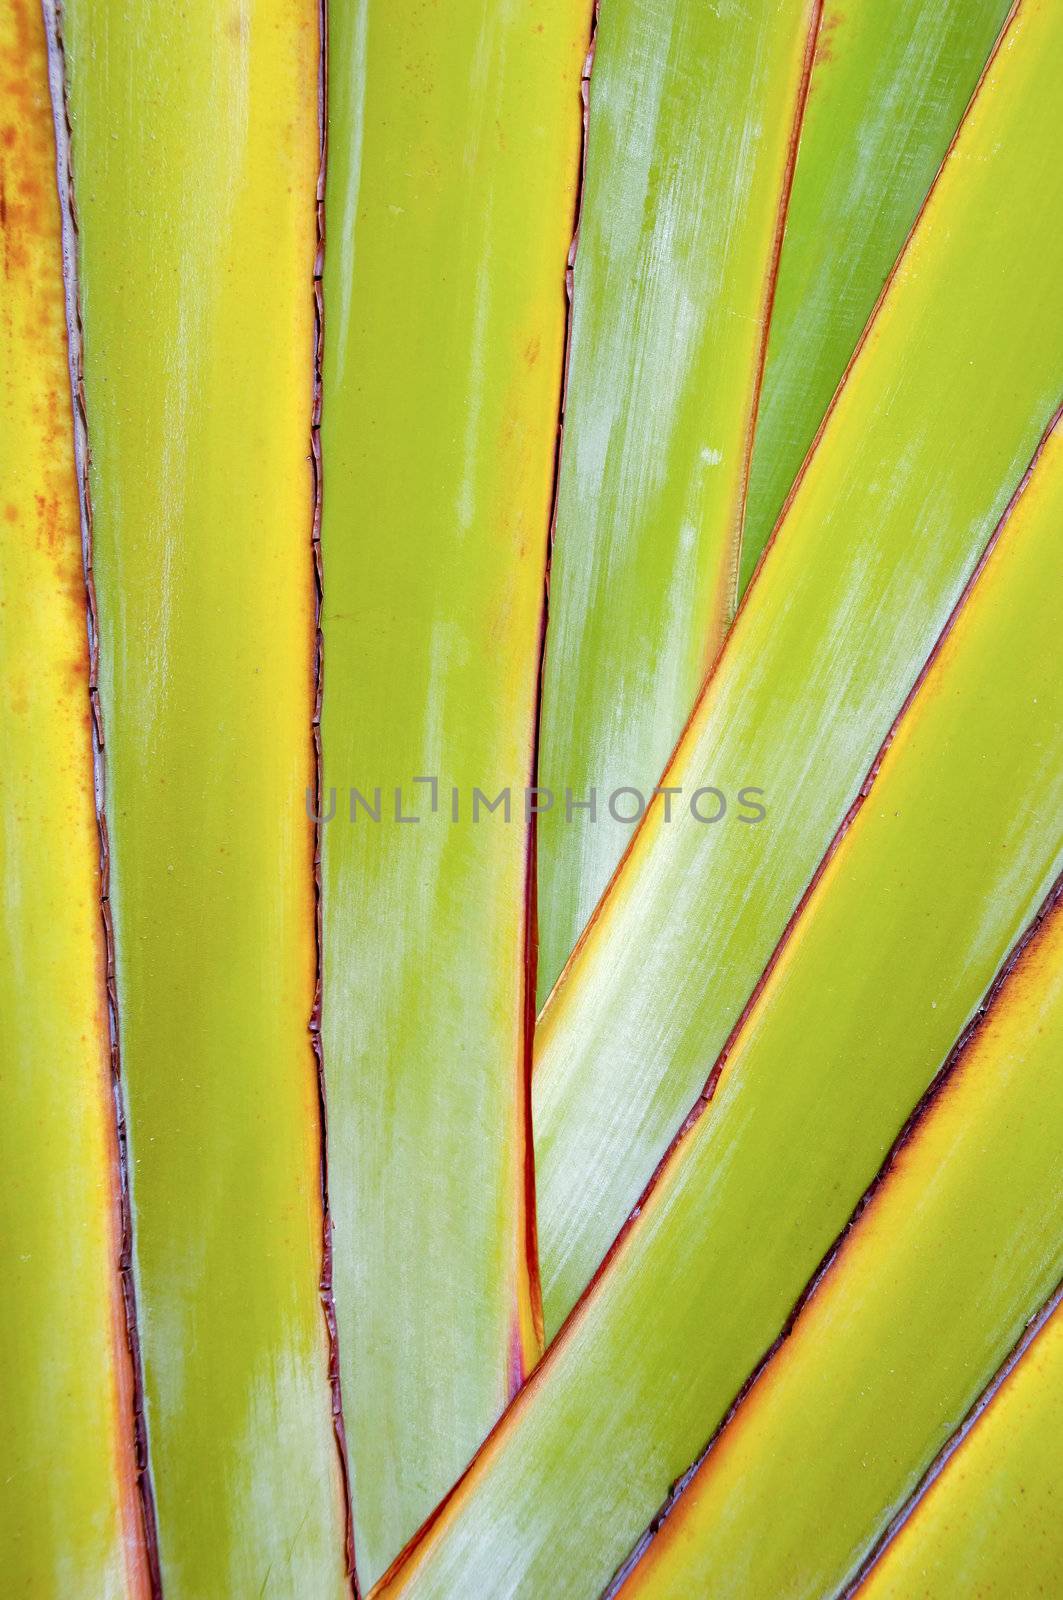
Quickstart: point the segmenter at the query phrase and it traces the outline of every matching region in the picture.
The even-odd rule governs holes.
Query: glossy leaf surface
[[[383,1593],[423,1600],[461,1592],[529,1596],[550,1592],[551,1574],[563,1570],[572,1596],[598,1593],[724,1416],[749,1373],[779,1334],[798,1296],[851,1215],[896,1136],[1063,867],[1063,776],[1055,758],[1063,732],[1063,683],[1057,669],[1058,591],[1062,578],[1063,434],[1051,438],[991,558],[894,737],[869,796],[837,849],[736,1039],[710,1103],[677,1144],[595,1283],[440,1516]]]
[[[0,1249],[5,1307],[0,1322],[0,1371],[3,1377],[0,1506],[3,1592],[12,1596],[59,1597],[86,1592],[111,1599],[146,1594],[143,1537],[135,1476],[132,1383],[118,1273],[120,1238],[117,1152],[109,1051],[89,707],[86,605],[72,427],[55,149],[42,11],[36,0],[9,0],[0,11],[0,198],[0,724],[3,752],[0,774]]]
[[[234,7],[70,0],[66,14],[92,470],[118,987],[128,1107],[141,1331],[166,1596],[345,1593],[343,1511],[318,1281],[323,1257],[317,1083],[307,1030],[314,990],[312,837],[303,802],[311,765],[313,627],[310,448],[319,13],[313,0],[248,0]]]
[[[1011,4],[1004,0],[825,0],[801,135],[774,302],[742,536],[740,593],[744,590],[876,300],[935,175]]]
[[[344,0],[331,6],[323,427],[324,701],[322,730],[325,794],[336,788],[336,817],[323,827],[324,955],[323,1033],[328,1090],[335,1277],[360,1579],[373,1581],[450,1486],[538,1354],[540,1338],[527,1189],[527,830],[523,789],[531,781],[542,605],[564,336],[564,273],[575,202],[581,126],[580,79],[591,24],[588,0],[397,7],[388,0]],[[508,813],[474,801],[475,788],[490,802],[509,789]],[[348,810],[353,786],[379,814]]]
[[[534,1093],[540,1255],[547,1334],[555,1332],[591,1275],[697,1096],[1026,465],[1059,399],[1063,360],[1063,239],[1054,217],[1063,193],[1063,129],[1055,103],[1063,59],[1063,12],[1043,0],[1025,0],[979,93],[758,578],[750,592],[664,782],[684,793],[655,800],[609,895],[547,1008],[537,1033]],[[744,786],[758,787],[766,818],[752,824],[739,799]]]
[[[862,1600],[905,1600],[914,1593],[936,1600],[1013,1600],[1017,1595],[1052,1595],[1063,1592],[1063,1555],[1058,1458],[1063,1429],[1063,1313],[1057,1308],[905,1523],[858,1591]],[[1043,1100],[1032,1113],[1038,1120],[1046,1114]]]
[[[539,824],[539,994],[545,998],[612,874],[631,830],[608,810],[608,796],[619,786],[653,787],[666,763],[732,615],[752,419],[780,224],[817,10],[813,0],[768,0],[754,7],[704,5],[703,0],[611,0],[601,9],[591,81],[586,178],[574,275],[573,328],[550,595],[538,781],[555,795]],[[596,791],[597,815],[570,807]],[[631,796],[617,803],[621,816],[631,814]]]
[[[695,1593],[747,1599],[785,1593],[797,1600],[838,1593],[992,1377],[1063,1274],[1063,1201],[1058,1180],[1063,1138],[1063,910],[1058,904],[1016,965],[945,1087],[916,1126],[783,1344],[709,1452],[621,1592],[627,1600],[682,1600]],[[1016,1595],[1038,1592],[1023,1585],[1024,1562],[1005,1562]],[[959,1584],[951,1593],[985,1593]],[[909,1596],[925,1592],[917,1585],[899,1591]]]

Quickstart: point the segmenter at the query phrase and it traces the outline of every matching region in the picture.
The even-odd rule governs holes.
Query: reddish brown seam
[[[333,1285],[333,1236],[330,1206],[327,1098],[322,1037],[323,943],[323,904],[321,870],[323,767],[321,730],[324,666],[322,618],[324,583],[321,531],[323,500],[323,478],[320,430],[323,402],[324,320],[323,279],[326,221],[328,54],[328,0],[319,0],[318,126],[319,158],[315,197],[316,247],[313,275],[314,324],[313,337],[313,391],[310,437],[312,512],[311,552],[313,565],[314,603],[313,693],[311,727],[313,805],[314,995],[308,1026],[315,1062],[319,1122],[322,1223],[322,1255],[319,1293],[327,1334],[332,1424],[342,1483],[345,1531],[344,1544],[346,1570],[355,1600],[360,1593],[357,1579],[349,1459],[343,1410],[338,1328]]]
[[[573,324],[574,280],[585,191],[590,107],[590,83],[596,48],[600,0],[593,0],[588,47],[580,79],[581,135],[572,238],[567,257],[564,281],[565,305],[564,349],[555,438],[553,476],[540,617],[530,780],[533,789],[538,783],[550,583],[557,519]],[[535,1007],[538,969],[537,860],[537,816],[534,812],[529,819],[526,851],[523,1040],[522,1085],[524,1129],[524,1188],[527,1260],[534,1326],[541,1349],[545,1337],[538,1247],[531,1088],[534,1056]],[[511,1398],[526,1376],[523,1370],[511,1385]]]
[[[137,1492],[147,1573],[152,1600],[160,1600],[163,1594],[147,1421],[134,1266],[133,1222],[124,1087],[121,1062],[120,1013],[116,968],[115,936],[110,901],[110,856],[106,798],[106,764],[103,714],[98,690],[99,620],[93,566],[93,509],[89,472],[91,464],[84,382],[84,334],[80,301],[78,217],[73,171],[72,138],[61,0],[43,0],[49,83],[56,143],[56,171],[62,234],[62,258],[73,419],[74,451],[81,531],[89,663],[88,693],[90,702],[94,801],[99,850],[99,900],[103,937],[109,1049],[117,1157],[119,1241],[118,1265],[126,1338],[132,1378],[132,1420]]]
[[[643,1535],[603,1592],[602,1600],[611,1600],[639,1561],[768,1366],[790,1336],[802,1312],[836,1266],[862,1216],[887,1182],[904,1148],[918,1135],[922,1122],[962,1064],[965,1055],[1006,988],[1013,971],[1047,919],[1055,912],[1063,913],[1063,877],[1061,873],[998,970],[975,1013],[960,1034],[948,1056],[909,1115],[890,1148],[883,1163],[793,1305],[779,1333],[747,1377],[719,1424],[691,1466],[677,1479]],[[876,1551],[892,1537],[899,1523],[895,1518]],[[967,1423],[954,1436],[954,1449]],[[917,1495],[929,1482],[925,1478]]]
[[[1063,1281],[1061,1281],[1040,1308],[1028,1321],[1015,1345],[924,1474],[918,1484],[875,1545],[837,1596],[837,1600],[851,1600],[924,1498],[996,1398],[999,1392],[1063,1304]]]
[[[729,615],[735,612],[752,458],[763,388],[771,323],[778,284],[781,257],[798,155],[824,8],[824,0],[813,0],[811,16],[777,213],[776,227],[766,282],[765,300],[761,318],[761,338],[749,415],[740,489],[738,515],[730,548],[730,568],[727,575],[728,588],[727,607]]]
[[[750,599],[763,566],[783,527],[794,499],[817,451],[823,435],[895,278],[986,79],[1021,7],[1022,0],[1015,1],[985,65],[936,175],[919,209],[899,254],[886,280],[791,488],[740,601],[730,629],[699,690],[690,713],[664,768],[664,776],[670,771],[697,718],[713,682],[733,646],[737,623]],[[598,903],[587,922],[540,1012],[540,1020],[567,982],[571,970],[595,930],[604,908],[620,881],[641,834],[658,802],[652,799],[631,832],[624,851]]]

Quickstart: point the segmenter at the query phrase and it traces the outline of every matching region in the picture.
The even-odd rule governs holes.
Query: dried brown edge
[[[588,45],[580,78],[581,134],[575,194],[573,231],[564,274],[565,307],[562,362],[538,638],[532,745],[529,784],[534,789],[538,784],[551,572],[556,530],[573,327],[575,272],[585,191],[590,111],[590,85],[597,44],[600,0],[593,0]],[[522,1092],[523,1164],[526,1254],[534,1331],[540,1356],[545,1339],[537,1229],[537,1215],[531,1091],[533,1069],[538,967],[537,814],[531,813],[526,843]],[[523,1368],[522,1351],[516,1351],[511,1366],[510,1399],[518,1392],[527,1375]]]
[[[353,1595],[358,1599],[360,1591],[357,1577],[349,1459],[342,1399],[339,1336],[333,1284],[333,1232],[330,1206],[327,1095],[322,1035],[323,972],[322,815],[323,767],[321,724],[324,683],[324,643],[322,625],[324,575],[321,539],[323,500],[323,473],[320,431],[323,403],[324,309],[323,277],[326,230],[326,191],[328,140],[328,0],[318,0],[318,119],[319,159],[315,194],[316,248],[313,273],[314,316],[310,453],[312,508],[311,548],[314,590],[312,679],[311,760],[313,804],[312,855],[314,922],[314,995],[308,1027],[315,1064],[318,1103],[322,1224],[322,1253],[319,1294],[326,1329],[332,1424],[343,1494],[345,1567]]]
[[[777,1336],[750,1373],[701,1452],[670,1489],[664,1502],[605,1590],[600,1600],[612,1600],[638,1563],[744,1403],[753,1388],[792,1333],[796,1323],[829,1274],[835,1270],[850,1238],[865,1212],[889,1182],[898,1159],[912,1140],[917,1139],[924,1121],[963,1064],[965,1056],[1008,987],[1010,977],[1046,921],[1054,914],[1063,915],[1063,874],[1059,875],[997,972],[976,1011],[898,1133],[881,1166],[795,1302]],[[942,1466],[1005,1377],[1031,1335],[1030,1328],[1051,1311],[1060,1288],[1035,1315],[1018,1344],[936,1459]],[[901,1512],[896,1516],[839,1600],[845,1600],[879,1551],[890,1541],[935,1473],[933,1464]]]
[[[785,526],[790,508],[816,455],[826,429],[880,313],[975,104],[1022,7],[1023,0],[1015,0],[992,49],[932,183],[916,215],[895,262],[888,275],[794,481],[739,602],[731,627],[704,679],[690,713],[661,775],[668,776],[690,734],[713,682],[732,648],[738,621],[750,599],[767,560]],[[539,1013],[540,1024],[552,1002],[565,986],[584,947],[594,935],[604,909],[624,877],[628,861],[658,801],[652,798],[629,836],[627,845],[604,891]]]
[[[771,324],[801,135],[803,127],[826,0],[812,0],[812,9],[777,212],[776,226],[767,274],[764,303],[761,315],[761,335],[750,406],[739,496],[738,514],[729,548],[726,597],[727,621],[736,611],[746,508],[755,438],[763,389]]]
[[[1063,1280],[1028,1321],[1012,1349],[935,1458],[882,1535],[838,1594],[835,1600],[851,1600],[860,1590],[902,1529],[919,1509],[924,1499],[1008,1381],[1063,1304]]]
[[[56,176],[61,219],[63,272],[73,419],[74,451],[81,529],[89,663],[88,691],[91,713],[94,801],[99,847],[99,902],[104,941],[105,979],[117,1163],[119,1226],[119,1273],[127,1344],[132,1374],[132,1421],[137,1490],[148,1579],[152,1600],[160,1600],[163,1593],[138,1318],[134,1262],[133,1222],[124,1088],[121,1063],[120,1012],[116,972],[115,936],[110,903],[110,857],[106,797],[106,760],[103,717],[98,690],[99,622],[93,567],[93,510],[90,481],[91,462],[83,372],[84,336],[80,302],[79,228],[73,168],[72,139],[61,0],[42,0],[56,148]]]
[[[438,1519],[459,1494],[469,1474],[506,1428],[513,1410],[524,1405],[573,1333],[598,1287],[667,1170],[680,1159],[681,1148],[708,1107],[732,1049],[827,866],[869,794],[901,724],[950,634],[1002,535],[1063,412],[1062,404],[1052,417],[1026,469],[880,747],[864,781],[785,928],[757,984],[714,1065],[703,1090],[662,1157],[621,1228],[522,1391],[491,1430],[453,1487],[381,1578],[372,1595],[381,1593],[418,1549]],[[873,1182],[793,1308],[775,1342],[759,1362],[696,1463],[678,1480],[651,1526],[656,1527],[779,1345],[786,1339],[801,1308],[832,1261],[835,1254],[909,1132],[938,1090],[967,1041],[993,1002],[1000,987],[1030,940],[1063,891],[1061,876],[1004,963],[952,1053],[918,1103],[892,1147],[882,1171]],[[633,1552],[611,1582],[603,1600],[612,1595],[620,1577],[636,1560]]]

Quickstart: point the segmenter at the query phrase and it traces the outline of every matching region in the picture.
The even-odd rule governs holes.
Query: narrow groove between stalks
[[[593,0],[588,46],[580,79],[581,137],[575,198],[573,230],[564,277],[565,309],[562,368],[555,435],[554,458],[541,606],[529,785],[533,790],[538,784],[551,570],[557,520],[573,326],[575,273],[585,192],[589,133],[591,78],[596,50],[601,0]],[[524,1127],[524,1175],[527,1258],[534,1325],[541,1352],[545,1337],[539,1260],[531,1085],[533,1072],[538,968],[537,814],[533,812],[528,821],[524,932],[524,969],[525,973],[522,1088]]]
[[[316,248],[313,275],[314,316],[310,450],[312,510],[311,552],[313,565],[314,607],[313,689],[311,727],[313,806],[314,999],[308,1025],[315,1065],[319,1119],[322,1258],[319,1293],[327,1336],[332,1425],[339,1464],[343,1498],[345,1566],[354,1598],[361,1600],[356,1565],[350,1470],[342,1397],[338,1326],[333,1286],[333,1237],[329,1193],[329,1153],[327,1100],[322,1033],[323,977],[323,910],[321,868],[323,765],[321,727],[324,679],[324,646],[322,624],[324,584],[321,532],[323,481],[320,429],[323,401],[324,310],[323,279],[326,227],[325,204],[328,140],[328,0],[318,0],[319,55],[318,78],[319,160],[315,196]]]
[[[56,151],[56,174],[62,237],[62,260],[72,407],[74,453],[79,503],[89,659],[88,693],[90,702],[94,800],[99,846],[99,903],[103,931],[109,1043],[117,1161],[119,1224],[119,1272],[127,1346],[132,1378],[132,1423],[137,1492],[148,1581],[152,1600],[163,1600],[155,1497],[145,1405],[145,1395],[134,1267],[133,1225],[124,1088],[121,1065],[120,1017],[114,929],[110,903],[110,855],[106,799],[106,763],[103,715],[98,692],[99,622],[93,567],[93,512],[89,472],[90,454],[83,374],[83,329],[80,300],[78,241],[79,230],[72,157],[72,140],[61,0],[42,0]]]
[[[800,82],[778,206],[776,228],[767,277],[760,344],[754,381],[743,464],[738,513],[730,548],[730,566],[727,575],[727,613],[732,618],[737,606],[744,528],[752,461],[764,381],[770,332],[792,190],[825,5],[825,0],[814,0]]]

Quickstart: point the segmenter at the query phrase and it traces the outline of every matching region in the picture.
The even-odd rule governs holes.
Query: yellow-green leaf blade
[[[169,1596],[345,1593],[344,1519],[318,1283],[322,1252],[317,1083],[307,1028],[314,993],[312,838],[303,798],[310,779],[313,629],[309,452],[313,345],[314,196],[318,162],[318,11],[316,0],[254,0],[235,6],[70,0],[66,12],[93,494],[121,1043],[127,1092],[141,1331],[164,1589]]]
[[[4,1593],[58,1599],[79,1592],[116,1599],[147,1594],[147,1568],[134,1453],[133,1378],[120,1285],[119,1169],[110,1066],[88,688],[86,609],[67,349],[56,160],[43,13],[36,0],[12,0],[0,10],[0,74],[5,96],[0,146],[0,678],[3,682],[0,787],[0,1228],[4,1306],[0,1329],[3,1399],[0,1540]]]
[[[1063,777],[1056,758],[1063,734],[1063,683],[1058,672],[1058,590],[1063,577],[1063,431],[1051,435],[1003,534],[882,760],[876,783],[840,843],[731,1049],[712,1099],[675,1147],[603,1269],[441,1515],[383,1593],[423,1600],[462,1592],[525,1596],[550,1591],[551,1575],[563,1570],[574,1594],[598,1593],[712,1434],[878,1171],[884,1156],[1063,869]]]
[[[547,1333],[555,1331],[588,1280],[696,1097],[864,777],[1058,403],[1063,365],[1063,237],[1055,224],[1055,201],[1063,199],[1063,133],[1056,111],[1056,81],[1063,68],[1063,13],[1041,0],[1023,1],[967,119],[762,569],[663,783],[684,788],[667,822],[664,799],[654,802],[614,885],[539,1023],[534,1088],[540,1254]],[[689,809],[694,789],[717,786],[730,803],[723,821],[698,823]],[[762,787],[767,818],[750,825],[735,802],[744,785]],[[697,802],[704,819],[719,814],[711,795]]]
[[[1063,1109],[1063,903],[1058,902],[1009,975],[970,1045],[896,1158],[782,1346],[712,1448],[621,1591],[626,1600],[681,1600],[692,1594],[726,1594],[740,1600],[778,1594],[809,1600],[841,1590],[983,1390],[1063,1274],[1063,1201],[1058,1180]],[[1027,1594],[1022,1561],[1008,1568],[1012,1595]],[[984,1590],[965,1588],[958,1574],[949,1595]]]
[[[1018,1594],[1053,1595],[1063,1591],[1063,1545],[1059,1537],[1060,1520],[1058,1457],[1063,1428],[1063,1312],[1057,1307],[922,1499],[913,1508],[900,1531],[858,1590],[861,1600],[904,1600],[914,1593],[936,1600],[1013,1600]]]
[[[575,202],[581,126],[580,78],[591,24],[588,0],[430,7],[344,1],[331,6],[323,424],[324,701],[322,731],[326,815],[335,789],[337,813],[323,828],[324,1040],[337,1301],[359,1578],[375,1580],[454,1481],[539,1352],[527,1190],[527,831],[523,789],[531,780],[542,606],[564,337],[564,274]],[[491,802],[508,789],[510,811],[472,813],[475,787]]]
[[[740,593],[744,591],[861,332],[942,159],[1010,7],[1010,0],[867,0],[826,0],[805,110],[775,294],[742,535]]]
[[[817,8],[808,0],[770,0],[753,8],[714,7],[697,0],[612,0],[601,9],[590,89],[587,166],[574,275],[573,326],[546,646],[539,781],[555,798],[539,820],[539,995],[548,994],[615,868],[631,831],[609,811],[609,796],[621,785],[649,793],[664,767],[732,615],[750,436],[780,220]],[[587,801],[594,790],[598,815],[568,804]],[[631,795],[617,801],[618,815],[631,815]]]

